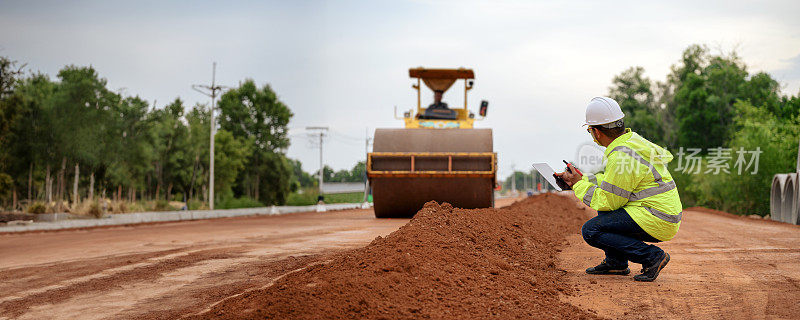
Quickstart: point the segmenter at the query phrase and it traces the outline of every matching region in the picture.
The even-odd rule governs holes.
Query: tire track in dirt
[[[114,256],[91,259],[87,261],[70,261],[18,268],[0,270],[0,291],[5,295],[0,298],[0,302],[10,300],[34,293],[48,290],[72,282],[79,282],[98,277],[121,270],[128,269],[147,264],[151,260],[179,253],[181,249],[173,249],[162,251]],[[45,277],[40,275],[49,274]],[[54,273],[53,269],[59,271]]]
[[[256,287],[251,286],[243,289],[232,290],[234,293],[227,295],[221,295],[217,296],[218,300],[211,303],[206,303],[206,307],[187,311],[181,318],[195,317],[208,312],[218,305],[230,299],[234,299],[256,290],[263,290],[272,286],[278,281],[286,276],[306,269],[315,265],[329,263],[331,260],[316,256],[311,256],[301,264],[277,265],[273,264],[262,266],[260,270],[267,270],[271,274],[265,278],[261,278],[261,280],[267,280],[267,283]],[[279,263],[283,264],[283,260]]]
[[[141,266],[128,270],[124,270],[101,277],[92,278],[60,287],[5,301],[0,304],[0,314],[18,317],[33,307],[39,305],[54,305],[81,295],[107,291],[120,287],[128,283],[153,281],[170,271],[195,265],[207,260],[224,259],[230,259],[241,255],[241,250],[232,250],[230,248],[212,249],[198,251],[172,257]]]

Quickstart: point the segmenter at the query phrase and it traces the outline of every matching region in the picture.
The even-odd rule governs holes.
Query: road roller
[[[473,128],[475,121],[485,119],[489,104],[485,100],[480,103],[477,116],[468,109],[467,96],[474,83],[474,72],[470,69],[429,69],[420,67],[409,69],[409,75],[415,83],[411,85],[417,95],[417,107],[406,112],[400,117],[395,114],[395,118],[404,121],[405,127],[401,129],[375,129],[373,151],[367,155],[367,174],[372,191],[375,216],[379,218],[393,218],[412,217],[428,201],[446,202],[458,208],[486,208],[494,206],[494,188],[496,184],[497,155],[493,151],[492,129]],[[441,95],[461,80],[464,84],[464,107],[449,107],[439,101]],[[436,97],[432,105],[423,108],[421,101],[423,83]]]

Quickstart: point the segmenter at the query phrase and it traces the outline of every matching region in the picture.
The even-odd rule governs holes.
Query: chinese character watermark
[[[711,173],[715,175],[721,172],[727,173],[731,173],[730,163],[733,157],[731,148],[716,147],[707,149],[707,168],[703,173]],[[683,173],[694,174],[699,174],[702,170],[702,158],[698,154],[703,150],[699,148],[685,148],[681,147],[676,154],[678,158],[678,164],[675,169]],[[740,175],[750,169],[750,174],[754,175],[758,173],[758,166],[760,155],[763,151],[758,146],[755,150],[747,150],[740,148],[736,152],[737,157],[733,165],[733,169]]]
[[[736,150],[730,148],[718,147],[705,149],[706,156],[701,155],[703,148],[687,148],[681,147],[674,155],[677,165],[674,170],[686,174],[736,174],[740,175],[748,173],[752,175],[758,174],[760,155],[764,152],[758,147],[754,150],[745,150],[742,146]],[[668,151],[661,149],[652,149],[648,152],[644,151],[645,157],[640,156],[636,157],[623,155],[615,158],[615,170],[616,174],[630,173],[660,164],[666,164],[666,157],[670,155]],[[586,143],[579,146],[576,155],[576,165],[584,171],[589,172],[602,172],[606,166],[607,160],[602,149],[593,144]]]

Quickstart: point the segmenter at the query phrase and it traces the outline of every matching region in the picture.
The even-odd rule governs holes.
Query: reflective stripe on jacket
[[[673,158],[672,154],[667,150],[645,139],[627,128],[625,134],[615,139],[606,149],[604,155],[607,161],[604,173],[593,175],[586,175],[572,187],[576,197],[592,208],[599,211],[609,211],[623,208],[640,227],[655,238],[664,241],[672,239],[679,229],[682,213],[682,206],[676,185],[666,166]]]

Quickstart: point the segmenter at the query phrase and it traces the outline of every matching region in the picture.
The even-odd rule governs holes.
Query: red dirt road
[[[560,254],[561,267],[567,270],[571,283],[580,288],[579,292],[564,299],[580,307],[597,311],[599,315],[611,318],[660,319],[800,319],[800,226],[713,212],[704,208],[691,208],[684,211],[680,230],[675,239],[658,245],[671,255],[671,261],[654,283],[639,283],[632,281],[632,275],[639,272],[640,265],[631,264],[631,276],[592,276],[585,274],[584,269],[600,262],[603,258],[602,252],[587,245],[578,233],[568,236],[570,245]],[[596,213],[587,209],[587,218]]]
[[[47,318],[95,319],[114,318],[172,318],[197,312],[231,295],[266,285],[279,276],[343,250],[363,246],[378,236],[385,236],[407,223],[409,219],[375,219],[372,210],[346,210],[338,211],[191,221],[118,227],[17,234],[0,234],[0,318],[40,319]],[[497,206],[512,204],[516,199],[498,199]]]
[[[223,219],[108,228],[23,234],[0,234],[0,318],[40,319],[47,318],[110,319],[130,318],[145,319],[179,318],[199,314],[237,300],[244,293],[267,288],[299,270],[329,262],[354,248],[362,248],[379,235],[384,237],[407,223],[408,219],[374,220],[371,210],[349,210],[336,212],[292,214],[281,216]],[[655,283],[635,283],[630,276],[587,276],[582,270],[601,261],[601,252],[583,243],[578,230],[562,230],[568,242],[555,257],[559,288],[565,289],[560,299],[602,317],[645,319],[713,319],[717,318],[798,319],[800,313],[800,227],[697,210],[685,210],[681,229],[676,239],[660,245],[673,256],[670,263]],[[588,220],[592,211],[568,210]],[[478,297],[474,299],[490,305],[498,303]],[[639,265],[631,265],[632,271],[637,272]],[[564,197],[563,201],[572,202],[574,198]]]
[[[0,318],[7,316],[24,319],[61,318],[101,319],[106,318],[137,318],[146,314],[151,318],[171,318],[205,308],[212,303],[244,290],[265,285],[275,277],[316,260],[322,255],[343,249],[361,246],[379,235],[386,235],[406,223],[407,219],[375,220],[370,210],[348,210],[322,213],[304,213],[267,217],[249,217],[69,231],[0,235]]]

